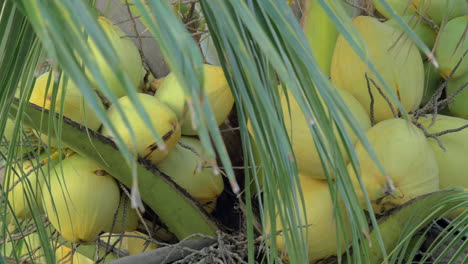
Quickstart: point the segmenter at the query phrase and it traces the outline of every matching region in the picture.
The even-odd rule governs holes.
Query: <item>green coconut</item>
[[[466,87],[454,97],[454,101],[450,103],[448,107],[450,111],[454,116],[466,119],[468,119],[468,87]],[[448,84],[446,89],[448,97],[452,95],[465,85],[468,81],[468,74],[465,75],[457,79],[451,79]]]
[[[413,4],[419,12],[427,18],[432,20],[435,24],[440,25],[449,20],[456,17],[461,16],[468,14],[468,2],[465,0],[413,0]]]
[[[439,168],[439,184],[441,189],[456,187],[468,188],[468,164],[466,160],[468,156],[468,129],[463,129],[463,130],[442,135],[438,137],[446,151],[441,148],[438,142],[433,138],[428,138],[428,139],[435,154]],[[429,115],[425,117],[420,117],[418,121],[426,128],[429,133],[433,134],[448,130],[455,129],[468,125],[468,120],[439,114],[436,117],[434,124],[430,127],[433,115]]]
[[[128,75],[129,79],[135,90],[137,90],[140,83],[143,81],[146,74],[140,54],[139,50],[130,38],[122,30],[106,17],[101,16],[97,19],[104,32],[105,36],[110,40],[111,46],[115,52],[118,63],[124,73]],[[90,47],[99,69],[109,87],[116,97],[121,97],[127,95],[126,91],[123,84],[112,69],[111,66],[100,51],[97,45],[94,41],[90,40]],[[101,90],[101,86],[97,85],[97,81],[92,76],[88,69],[86,68],[86,73],[89,78],[95,85],[97,89]]]
[[[455,18],[449,21],[441,30],[438,37],[438,45],[436,45],[435,51],[436,57],[439,63],[439,73],[446,79],[450,74],[468,48],[468,39],[466,36],[466,30],[468,26],[468,15]],[[459,78],[467,74],[468,74],[468,59],[464,58],[457,70],[453,73],[453,78]]]
[[[81,243],[85,244],[95,241],[104,228],[110,224],[113,220],[114,214],[118,207],[120,196],[119,188],[113,177],[103,170],[91,159],[75,154],[65,159],[55,167],[56,174],[51,176],[50,183],[47,190],[43,190],[43,203],[44,209],[53,227],[67,240],[73,243]]]
[[[175,113],[165,104],[156,98],[147,94],[139,93],[137,96],[139,102],[144,110],[150,117],[152,125],[160,137],[164,140],[165,148],[162,148],[160,144],[157,144],[157,140],[152,134],[148,124],[146,124],[135,107],[127,96],[120,98],[118,102],[123,109],[132,129],[135,134],[135,143],[132,139],[131,131],[118,111],[114,104],[107,111],[107,116],[112,124],[114,126],[128,148],[136,152],[140,156],[151,161],[156,164],[165,159],[168,154],[175,146],[181,135],[180,126]],[[111,133],[108,127],[104,126],[102,132],[103,135],[113,138],[116,136]]]
[[[423,132],[413,124],[403,119],[394,118],[379,122],[367,131],[366,135],[376,155],[386,174],[382,174],[373,160],[360,142],[357,143],[355,149],[360,165],[358,169],[361,178],[371,201],[375,212],[380,214],[384,214],[388,211],[408,201],[421,195],[435,191],[439,189],[439,169],[434,151],[432,149]],[[364,197],[357,181],[352,165],[348,164],[348,171],[356,187],[358,196],[364,206]],[[394,183],[394,191],[389,184],[390,180]]]
[[[109,223],[103,230],[104,232],[113,233],[122,233],[126,231],[132,231],[136,230],[138,226],[139,218],[136,209],[132,208],[130,200],[123,193],[121,196],[119,205],[117,210],[114,214],[115,221]]]
[[[209,212],[213,211],[215,207],[217,199],[224,189],[224,183],[221,174],[215,174],[214,170],[209,163],[204,157],[203,147],[198,139],[190,137],[181,137],[177,145],[164,161],[158,164],[159,169],[169,176],[176,183],[190,194],[194,198]]]
[[[101,125],[101,122],[96,113],[86,101],[81,92],[74,82],[68,78],[62,76],[57,86],[57,94],[55,102],[55,113],[60,113],[64,116],[92,130],[97,131]],[[54,78],[56,75],[49,72],[38,77],[35,83],[29,102],[48,110],[51,110],[53,97],[54,83],[55,82]],[[50,135],[40,134],[43,143],[48,144],[51,146],[57,146],[56,138],[57,138],[54,128],[51,128],[50,144],[48,136]],[[95,96],[104,112],[104,106],[95,93]],[[62,104],[63,106],[63,113],[62,110]]]
[[[411,15],[415,13],[415,7],[412,2],[412,0],[386,0],[386,1],[395,12],[400,16],[406,16]],[[384,7],[380,2],[379,0],[373,0],[374,6],[382,15],[389,19],[393,17]]]
[[[367,48],[364,52],[373,63],[377,70],[401,103],[406,111],[415,110],[420,104],[424,89],[424,68],[420,53],[415,45],[410,41],[398,40],[400,34],[396,34],[394,29],[372,17],[364,16],[358,16],[353,21]],[[370,113],[371,98],[369,92],[366,76],[374,81],[390,101],[394,109],[398,110],[396,103],[390,97],[383,85],[371,71],[366,62],[362,61],[342,35],[338,37],[333,56],[331,68],[331,79],[336,87],[349,91],[364,107]],[[380,95],[377,88],[370,82],[371,89],[374,100],[374,112],[376,122],[393,118],[392,110],[384,97]]]
[[[468,190],[468,165],[465,158],[468,157],[468,130],[466,127],[465,129],[455,132],[445,134],[438,137],[438,138],[446,150],[442,149],[436,139],[429,137],[428,139],[436,156],[439,169],[439,185],[441,189],[446,189],[454,187],[461,187]],[[425,117],[420,117],[419,122],[421,124],[426,128],[429,133],[433,134],[448,130],[455,129],[468,125],[468,120],[439,114],[436,116],[435,121],[431,127],[433,116],[429,115]],[[466,208],[462,208],[450,214],[446,217],[454,218],[467,209]]]
[[[234,103],[234,99],[227,81],[221,67],[212,65],[204,64],[203,69],[204,82],[203,87],[214,115],[217,124],[220,125],[225,121],[231,111]],[[164,78],[164,82],[161,83],[154,96],[169,106],[176,114],[178,119],[182,124],[182,135],[196,135],[198,134],[197,130],[193,127],[193,122],[192,118],[193,112],[189,110],[186,101],[189,96],[179,82],[176,77],[175,73],[171,73]]]
[[[429,24],[419,17],[415,16],[404,16],[403,19],[408,25],[415,33],[424,43],[429,49],[432,49],[437,35],[436,31],[433,30]],[[403,29],[399,23],[393,18],[388,20],[383,23],[398,30],[398,32],[403,32]],[[410,40],[408,36],[404,37],[405,40]]]
[[[301,23],[306,37],[310,45],[310,47],[323,73],[329,76],[330,74],[330,66],[334,48],[338,35],[338,31],[335,25],[318,1],[304,1],[304,14]],[[336,3],[341,3],[341,7],[337,6],[334,6],[334,2],[328,0],[328,3],[332,9],[336,10],[343,7],[344,9],[351,18],[354,11],[352,6],[343,2],[339,1]]]

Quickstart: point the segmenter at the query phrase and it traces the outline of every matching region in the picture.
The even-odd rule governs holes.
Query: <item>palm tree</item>
[[[0,64],[1,136],[6,135],[7,119],[15,123],[6,148],[0,150],[0,160],[5,178],[2,190],[2,238],[0,260],[6,262],[56,263],[58,248],[63,245],[97,262],[145,263],[169,261],[188,263],[203,259],[219,263],[252,263],[258,262],[281,263],[285,259],[276,238],[282,235],[289,263],[309,263],[308,241],[329,239],[325,237],[309,237],[304,212],[305,191],[302,186],[285,120],[288,111],[281,108],[281,93],[287,91],[297,102],[307,121],[325,172],[330,199],[334,206],[330,226],[337,229],[336,238],[350,243],[338,244],[336,252],[327,256],[324,263],[411,263],[430,259],[459,261],[466,255],[466,210],[451,222],[442,217],[454,210],[466,207],[468,194],[455,188],[421,196],[378,218],[374,213],[369,198],[362,204],[348,172],[347,155],[352,168],[359,168],[357,155],[344,125],[348,125],[377,165],[381,166],[365,134],[323,71],[299,23],[306,1],[293,1],[293,8],[284,0],[180,0],[152,1],[2,0],[0,4]],[[169,72],[173,73],[187,94],[207,163],[225,177],[225,190],[215,212],[211,215],[155,165],[136,155],[125,143],[102,107],[100,97],[105,97],[105,105],[113,105],[122,115],[125,111],[111,83],[102,72],[94,52],[101,53],[114,77],[119,81],[132,104],[160,144],[163,138],[150,123],[151,112],[144,108],[123,65],[116,52],[96,18],[99,14],[109,17],[128,34],[140,51],[147,71],[142,89],[147,91]],[[31,215],[25,219],[12,212],[11,184],[5,183],[29,172],[21,166],[26,158],[37,163],[47,157],[52,161],[38,170],[42,176],[54,170],[60,171],[71,151],[92,160],[117,181],[125,202],[138,209],[139,231],[147,234],[103,234],[90,244],[70,243],[51,223],[53,211],[44,216],[33,182],[26,177],[16,178],[16,184],[21,184]],[[82,97],[81,106],[86,103],[99,119],[115,136],[111,139],[68,118],[63,118],[64,105],[57,103],[57,114],[28,103],[39,75],[45,71],[51,71],[74,83]],[[218,54],[217,58],[234,97],[235,107],[223,128],[217,126],[206,94],[202,89],[204,80],[200,72],[207,56],[199,48],[208,35]],[[365,58],[365,46],[339,1],[316,0],[329,18],[361,58]],[[131,238],[140,238],[161,247],[147,253],[128,257],[122,242]],[[52,91],[51,110],[62,95],[54,78],[47,79]],[[41,196],[52,198],[52,204],[59,203],[46,176]],[[432,53],[412,30],[406,25],[409,37],[430,57]],[[56,136],[54,147],[41,148],[53,142],[40,136],[35,143],[26,132]],[[281,224],[277,234],[270,230],[278,220]],[[399,105],[403,119],[409,119],[408,113]],[[81,192],[101,192],[96,187]],[[358,6],[367,1],[354,1],[352,6]],[[29,149],[39,145],[43,152]],[[99,96],[95,96],[96,83],[99,87]],[[354,15],[365,11],[355,8]],[[370,71],[379,76],[375,66]],[[385,85],[384,90],[396,97]]]

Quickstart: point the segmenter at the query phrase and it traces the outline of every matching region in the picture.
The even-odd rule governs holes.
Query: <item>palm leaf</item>
[[[261,232],[269,248],[265,257],[268,263],[279,262],[275,234],[266,232],[268,223],[275,227],[278,215],[284,231],[286,245],[291,263],[308,263],[306,228],[297,228],[308,224],[300,218],[304,214],[302,190],[299,182],[297,166],[282,116],[290,112],[281,109],[277,81],[281,81],[283,92],[288,91],[299,104],[306,117],[329,182],[333,173],[337,186],[329,185],[333,201],[343,200],[346,209],[344,213],[335,208],[336,225],[339,231],[349,224],[350,234],[338,232],[338,239],[351,239],[352,251],[336,258],[352,263],[374,263],[376,257],[397,262],[408,251],[413,254],[418,247],[410,245],[410,240],[421,227],[436,215],[428,216],[433,208],[424,207],[421,217],[405,226],[399,242],[389,247],[386,236],[389,224],[379,227],[367,197],[366,206],[370,212],[371,228],[367,223],[367,219],[354,191],[339,144],[341,140],[355,170],[360,165],[344,126],[348,123],[373,158],[377,160],[368,141],[327,78],[319,69],[318,64],[296,19],[284,0],[234,1],[212,0],[200,0],[201,8],[220,58],[221,63],[234,95],[240,125],[245,168],[255,167],[253,144],[257,147],[263,172],[259,176],[255,169],[246,171],[247,232],[249,240],[249,262],[253,263],[255,256],[255,241],[253,203],[258,202],[260,209]],[[136,94],[127,77],[115,60],[115,54],[94,18],[96,12],[84,1],[9,1],[0,2],[0,35],[5,36],[0,43],[0,73],[0,87],[7,87],[0,92],[1,114],[0,132],[3,133],[6,117],[10,111],[16,116],[17,132],[21,123],[36,125],[39,130],[48,134],[55,134],[61,144],[68,145],[99,162],[122,182],[132,189],[134,205],[141,205],[138,201],[140,196],[171,225],[181,238],[195,231],[212,234],[218,227],[169,180],[163,176],[152,178],[155,169],[142,164],[118,136],[114,145],[94,132],[74,127],[73,122],[63,121],[60,115],[45,114],[27,104],[34,80],[34,70],[45,53],[77,84],[86,101],[91,105],[105,125],[115,132],[93,94],[93,87],[81,69],[85,66],[102,89],[105,96],[123,112],[109,86],[103,78],[91,56],[88,39],[92,39],[106,58],[127,91],[131,100],[148,125],[148,114],[139,106]],[[202,88],[203,82],[200,72],[202,60],[196,44],[165,1],[149,1],[147,6],[140,1],[127,1],[136,7],[149,31],[159,45],[165,60],[190,95],[188,100],[199,129],[200,138],[209,155],[213,166],[217,168],[215,151],[218,154],[235,194],[240,193],[226,149]],[[366,62],[365,47],[350,20],[337,5],[323,0],[318,0],[333,22],[362,59]],[[159,194],[152,194],[149,182],[158,183],[157,187],[173,198],[169,204],[178,204],[184,208],[177,213],[185,212],[196,219],[190,228],[170,219],[168,206],[155,203],[164,200]],[[258,186],[263,180],[263,199],[251,200],[250,183]],[[408,26],[402,26],[425,53],[431,55]],[[466,213],[451,224],[458,229],[466,225]],[[447,241],[455,235],[454,243],[462,239],[450,230],[439,241]],[[43,244],[48,244],[45,228],[39,227]],[[370,61],[369,66],[380,82],[385,83]],[[16,90],[21,90],[20,101],[11,102]],[[11,167],[14,154],[8,152],[8,157],[1,153]],[[248,121],[255,136],[254,143],[247,130]],[[466,202],[466,196],[460,195],[450,198]],[[383,88],[398,102],[387,84]],[[53,251],[49,248],[46,255],[52,261]],[[156,139],[161,140],[154,128],[150,128]],[[454,259],[464,251],[462,246],[455,254]],[[39,215],[34,215],[35,223],[40,226]],[[399,108],[406,119],[407,115],[400,103]],[[436,204],[441,207],[444,199],[438,199]],[[21,30],[14,30],[12,25],[20,26]],[[338,129],[338,136],[333,132],[335,125]],[[365,235],[372,230],[371,237]],[[439,248],[435,245],[431,252]]]

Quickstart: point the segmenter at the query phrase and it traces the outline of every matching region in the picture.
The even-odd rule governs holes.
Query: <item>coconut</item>
[[[440,141],[445,149],[445,151],[441,148],[438,142],[433,138],[428,138],[429,141],[438,163],[439,171],[439,184],[441,189],[444,189],[452,187],[459,187],[468,188],[468,166],[467,162],[468,152],[468,129],[464,129],[457,132],[448,133],[438,137]],[[468,120],[439,114],[436,117],[434,124],[430,127],[433,115],[429,115],[425,117],[420,117],[418,121],[426,128],[429,133],[434,134],[439,132],[462,127],[468,125]]]
[[[307,223],[304,216],[301,217],[303,225],[308,227],[303,231],[307,232],[308,253],[310,263],[337,255],[338,243],[340,243],[343,253],[350,241],[344,241],[344,235],[342,235],[340,241],[338,242],[336,238],[337,235],[336,222],[334,211],[334,204],[331,198],[328,184],[326,180],[317,180],[304,175],[300,175],[300,181],[304,198],[306,213]],[[283,230],[279,216],[276,221],[276,231],[282,230],[281,234],[277,235],[277,248],[285,255],[286,262],[288,262],[287,251],[283,233],[291,231]],[[267,234],[272,232],[269,222],[267,228]],[[340,209],[344,218],[345,216],[343,207],[340,203]],[[348,225],[345,232],[349,232]],[[300,208],[302,208],[302,202],[300,202]],[[349,233],[346,237],[350,238]]]
[[[53,167],[56,162],[58,157],[58,153],[50,155],[47,152],[39,156],[33,157],[29,160],[20,161],[12,167],[11,176],[4,179],[4,190],[8,196],[8,200],[15,216],[20,219],[29,219],[32,215],[32,211],[38,210],[37,211],[43,214],[42,197],[42,193],[41,189],[43,184],[49,179],[49,168]]]
[[[3,135],[3,139],[0,139],[0,152],[7,156],[9,152],[14,151],[15,153],[15,157],[21,157],[28,153],[38,150],[40,146],[39,140],[35,135],[32,129],[20,125],[17,132],[19,135],[16,140],[16,144],[14,146],[10,146],[12,142],[15,132],[15,120],[7,119]],[[9,148],[13,147],[13,149]]]
[[[419,17],[413,16],[404,16],[403,19],[414,32],[424,43],[431,50],[433,46],[437,35],[436,31],[433,30],[429,24]],[[399,23],[393,18],[383,23],[390,26],[396,29],[400,32],[403,32],[403,29]],[[405,36],[404,39],[410,40],[409,36]]]
[[[395,118],[382,121],[378,123],[367,131],[366,135],[376,155],[386,174],[382,174],[373,160],[360,142],[356,144],[355,150],[358,157],[360,166],[358,170],[374,209],[376,213],[383,214],[387,211],[421,195],[435,191],[439,189],[439,169],[435,155],[429,143],[421,130],[411,123],[404,120]],[[356,188],[360,190],[352,165],[348,164],[348,171],[355,184]],[[357,192],[364,206],[364,200],[362,192]],[[394,191],[389,184],[389,180],[393,181]]]
[[[427,18],[433,21],[435,24],[440,25],[449,20],[455,17],[462,16],[468,14],[468,2],[465,0],[412,0],[414,6],[416,7],[420,14],[422,14]]]
[[[92,108],[85,100],[79,89],[72,80],[68,79],[63,76],[58,84],[58,88],[54,109],[56,113],[61,113],[66,117],[92,130],[97,131],[101,125],[101,122]],[[48,110],[51,110],[52,98],[53,98],[54,80],[55,75],[49,72],[41,75],[37,79],[34,86],[29,102]],[[57,146],[55,131],[51,127],[52,134],[50,146]],[[49,144],[48,135],[40,134],[41,138],[44,143]],[[100,100],[98,100],[99,104],[104,112],[104,107]],[[62,110],[62,104],[63,106],[63,113]],[[99,98],[95,95],[97,99]]]
[[[141,232],[136,231],[134,232],[127,232],[124,234],[129,236],[123,236],[123,243],[125,243],[126,244],[128,249],[129,255],[135,255],[140,253],[145,252],[158,248],[159,247],[155,244],[148,241],[149,237]]]
[[[112,48],[117,56],[116,58],[123,72],[127,74],[131,83],[136,90],[141,82],[143,82],[146,72],[143,66],[142,60],[138,49],[133,42],[118,26],[114,25],[112,21],[105,17],[101,16],[97,19],[104,32],[105,36],[109,39]],[[116,97],[121,97],[128,94],[125,89],[123,84],[112,69],[109,63],[105,58],[94,41],[90,40],[90,48],[96,61],[99,70],[109,87]],[[85,71],[90,80],[92,81],[96,88],[100,90],[101,86],[97,84],[97,82],[92,76],[87,67]]]
[[[321,70],[325,75],[329,76],[331,59],[338,34],[338,30],[336,29],[335,25],[318,1],[306,1],[304,8],[304,15],[302,18],[303,29],[315,58],[316,58]]]
[[[414,0],[386,0],[386,1],[396,13],[400,16],[405,16],[414,14],[416,9],[412,2]],[[380,13],[387,18],[391,20],[392,16],[384,7],[380,2],[379,0],[373,0],[374,5],[377,10]]]
[[[281,101],[283,112],[284,121],[292,146],[296,160],[298,165],[299,171],[310,177],[318,179],[326,179],[325,171],[323,169],[319,154],[318,153],[315,146],[314,140],[309,128],[308,123],[300,107],[297,103],[291,93],[287,97],[281,92]],[[371,127],[369,116],[361,104],[348,92],[339,88],[337,91],[353,116],[364,131]],[[348,134],[352,143],[356,143],[357,139],[350,126],[344,121],[346,133]],[[339,141],[340,146],[347,162],[348,158],[343,143]],[[339,134],[335,126],[335,136],[339,138]]]
[[[452,114],[457,117],[468,119],[468,88],[466,87],[454,97],[454,101],[449,104],[449,109]],[[468,82],[468,74],[465,75],[457,79],[452,79],[448,82],[447,89],[447,95],[450,96],[462,87]]]
[[[58,247],[55,252],[56,256],[56,264],[92,264],[95,262],[94,261],[75,251],[75,252],[70,248],[63,245],[59,247]]]
[[[466,36],[466,29],[468,26],[468,16],[462,16],[450,20],[441,30],[438,37],[438,44],[435,49],[436,57],[439,63],[439,71],[444,78],[447,78],[450,74],[468,48],[468,40]],[[457,70],[453,73],[453,78],[458,78],[468,74],[468,59],[464,58]]]
[[[15,258],[15,260],[17,256],[19,261],[20,258],[22,263],[47,263],[45,255],[44,247],[47,246],[42,243],[38,232],[28,233],[23,228],[24,236],[19,239],[14,239],[4,243],[6,251],[2,251],[2,256]],[[48,225],[45,229],[45,235],[49,237],[52,235],[53,229]],[[18,232],[20,231],[16,230]]]
[[[91,159],[76,154],[65,159],[55,167],[56,175],[51,176],[50,184],[45,191],[46,185],[44,185],[43,190],[44,195],[43,200],[44,209],[53,227],[60,232],[65,239],[73,243],[87,243],[95,241],[102,230],[111,223],[118,206],[120,197],[119,188],[113,177],[103,170]]]
[[[114,217],[115,221],[110,222],[103,230],[104,232],[113,233],[122,233],[125,231],[133,231],[137,229],[138,225],[139,217],[136,209],[132,208],[130,201],[124,194],[122,194],[120,200],[118,208],[116,212],[114,212]]]
[[[134,151],[142,157],[151,161],[156,164],[165,159],[168,154],[175,146],[181,135],[180,126],[175,113],[165,104],[151,95],[139,93],[137,97],[142,107],[150,117],[151,124],[164,141],[166,149],[162,149],[158,144],[150,129],[131,102],[128,96],[120,98],[118,102],[123,109],[130,126],[135,134],[135,138],[136,142],[133,142],[131,132],[129,128],[118,111],[114,104],[107,111],[107,116],[112,124],[114,126],[128,148]],[[111,138],[115,137],[108,128],[109,127],[103,126],[102,134]]]
[[[413,111],[420,105],[424,89],[424,69],[420,53],[415,45],[410,41],[398,40],[401,34],[391,27],[380,22],[376,18],[365,16],[358,16],[353,21],[367,48],[364,52],[373,63],[377,70],[404,107],[406,111]],[[382,84],[370,70],[367,64],[362,61],[342,35],[337,40],[332,60],[331,71],[331,79],[335,86],[349,91],[364,107],[369,114],[371,101],[365,74],[376,83],[392,104],[394,109],[398,110],[396,103],[391,99]],[[370,84],[374,100],[375,121],[380,121],[393,118],[392,111],[384,97],[380,95],[376,87]]]
[[[448,133],[438,137],[445,150],[442,149],[436,139],[432,138],[428,138],[436,157],[439,169],[439,185],[441,189],[445,189],[455,187],[461,187],[468,190],[468,167],[466,161],[466,157],[468,157],[468,129],[464,129],[460,131]],[[436,116],[435,121],[431,127],[433,116],[429,115],[425,117],[420,117],[418,122],[426,128],[429,133],[433,134],[452,129],[456,129],[468,125],[468,120],[439,114]],[[463,212],[467,208],[463,208],[448,215],[447,217],[454,218]]]
[[[227,81],[221,67],[204,64],[203,69],[203,78],[204,80],[203,89],[207,96],[209,104],[213,112],[216,121],[218,125],[222,124],[228,116],[234,104],[234,99]],[[165,103],[176,113],[178,120],[180,120],[182,124],[182,135],[196,135],[199,133],[192,127],[193,123],[192,117],[193,113],[187,108],[186,100],[189,96],[177,79],[175,73],[170,73],[160,85],[154,96]]]
[[[13,247],[16,248],[20,246],[21,246],[20,256],[22,256],[32,263],[46,263],[46,259],[44,255],[44,251],[42,247],[40,238],[38,233],[36,232],[35,232],[30,234],[25,237],[22,244],[18,243]]]
[[[198,139],[189,137],[181,137],[177,145],[164,161],[158,164],[159,169],[169,176],[176,183],[185,190],[204,207],[207,212],[212,212],[215,208],[217,199],[224,189],[224,183],[221,174],[215,174],[214,170],[209,163],[203,156],[204,152],[201,143]]]

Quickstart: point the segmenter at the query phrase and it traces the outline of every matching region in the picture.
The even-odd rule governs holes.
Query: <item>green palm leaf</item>
[[[245,168],[254,168],[260,162],[262,169],[261,175],[254,169],[245,169],[245,182],[237,182],[227,150],[203,89],[203,77],[200,73],[203,61],[196,42],[172,11],[169,1],[151,1],[127,0],[126,4],[133,5],[140,14],[138,20],[144,23],[159,47],[166,63],[189,95],[188,100],[198,126],[199,136],[213,167],[219,170],[216,158],[220,160],[233,192],[243,198],[246,204],[246,231],[248,238],[248,263],[255,263],[258,233],[264,238],[261,245],[267,248],[264,258],[266,263],[280,263],[275,232],[268,232],[268,225],[274,226],[280,220],[290,263],[308,263],[307,242],[309,238],[306,227],[308,220],[302,220],[304,199],[299,179],[299,172],[282,114],[290,115],[289,109],[281,109],[279,85],[297,101],[306,118],[329,183],[330,192],[335,205],[341,199],[346,207],[344,212],[335,208],[337,238],[351,241],[351,250],[336,256],[338,263],[379,263],[385,261],[397,263],[415,256],[428,232],[416,233],[433,219],[441,217],[445,211],[466,207],[466,193],[434,194],[410,203],[385,220],[377,220],[361,180],[360,186],[366,198],[366,208],[370,214],[370,225],[357,196],[352,184],[340,146],[341,142],[353,168],[357,170],[359,163],[352,143],[345,130],[345,124],[349,125],[375,161],[376,157],[366,137],[327,77],[322,73],[296,18],[285,0],[230,1],[218,0],[200,0],[199,3],[218,54],[222,54],[219,59],[235,99]],[[120,67],[109,41],[96,21],[95,1],[63,0],[59,1],[8,0],[0,2],[0,88],[0,135],[2,137],[8,115],[15,120],[15,136],[9,148],[21,140],[21,124],[29,125],[48,135],[55,134],[59,144],[58,148],[68,147],[97,161],[120,181],[132,189],[134,206],[142,206],[140,196],[181,239],[195,232],[213,235],[219,227],[188,197],[166,177],[160,175],[155,168],[138,159],[125,145],[117,133],[115,145],[93,131],[77,127],[76,123],[63,120],[62,116],[45,113],[28,104],[38,67],[47,55],[68,79],[76,83],[84,97],[106,127],[116,132],[94,94],[94,87],[82,68],[87,69],[100,87],[104,96],[124,115],[117,98],[99,70],[88,43],[93,40],[106,59],[147,125],[151,124],[148,113],[140,105],[128,76]],[[336,0],[317,0],[340,32],[364,61],[366,48],[349,18]],[[430,254],[437,252],[441,260],[449,251],[442,244],[456,245],[463,240],[460,230],[466,230],[467,216],[465,212],[452,222],[429,249]],[[48,232],[42,222],[39,213],[35,212],[33,216],[48,263],[55,261],[53,250],[48,240]],[[422,51],[431,59],[432,54],[399,16],[397,20]],[[370,60],[366,62],[393,101],[399,102]],[[16,157],[14,152],[0,152],[0,159],[12,168]],[[466,246],[457,246],[452,258],[452,263],[465,253]],[[406,218],[413,219],[407,222],[391,235],[391,230]],[[153,126],[148,125],[159,144],[163,141]],[[53,86],[52,106],[53,110],[57,94],[57,85]],[[404,118],[409,119],[400,102],[398,106]],[[9,204],[4,198],[2,212],[7,212]],[[391,13],[390,5],[381,0],[384,7]],[[253,196],[253,191],[259,192],[262,183],[262,195]],[[257,204],[260,209],[258,217],[253,212]],[[9,232],[4,224],[2,230],[3,236]],[[248,122],[255,139],[247,131]],[[261,226],[259,230],[254,229],[258,220]],[[0,220],[5,223],[7,219],[5,213]],[[114,2],[108,1],[106,5],[110,8]],[[17,227],[21,224],[13,215]],[[184,217],[188,217],[191,221],[183,222]],[[12,99],[16,92],[19,100]],[[349,225],[349,233],[343,232]]]

